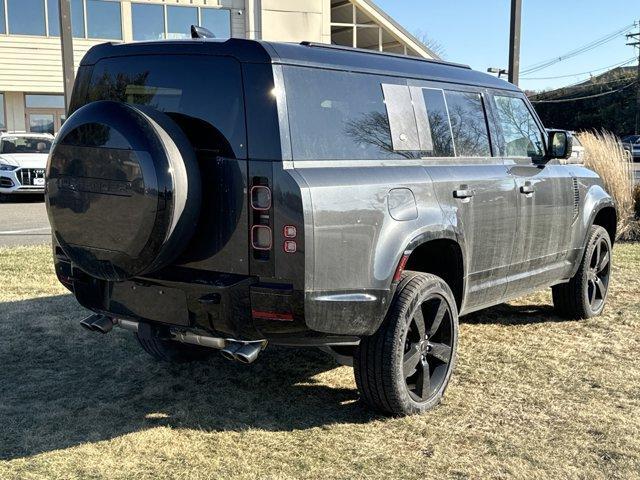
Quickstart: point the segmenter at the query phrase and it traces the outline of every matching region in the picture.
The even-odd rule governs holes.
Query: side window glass
[[[505,150],[506,156],[531,157],[543,157],[544,147],[542,134],[528,108],[522,98],[503,96],[494,96],[499,123],[504,136]]]
[[[491,156],[491,152],[485,114],[481,96],[480,93],[456,91],[447,91],[445,94],[450,118],[456,154],[460,157],[486,157]]]
[[[356,160],[399,159],[416,156],[418,152],[399,151],[395,149],[382,85],[389,86],[399,84],[398,80],[383,76],[291,66],[284,69],[291,138],[292,152],[295,160]],[[415,121],[409,103],[410,115],[415,139]],[[392,109],[394,114],[402,111],[402,105],[394,105]],[[398,91],[393,91],[392,95],[404,95]],[[411,139],[407,130],[407,143]]]
[[[453,145],[453,141],[451,125],[443,90],[438,89],[426,88],[412,87],[412,95],[414,99],[414,105],[421,141],[421,157],[454,157],[455,153]]]

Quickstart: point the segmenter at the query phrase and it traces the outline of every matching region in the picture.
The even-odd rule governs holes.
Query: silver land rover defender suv
[[[251,364],[268,344],[321,347],[353,367],[362,402],[379,411],[400,416],[425,411],[439,404],[455,366],[459,316],[541,289],[552,288],[557,315],[578,319],[600,314],[606,301],[617,220],[613,202],[594,171],[560,161],[571,155],[571,137],[566,131],[546,131],[524,94],[513,85],[457,64],[315,44],[284,44],[232,39],[225,41],[197,39],[96,46],[81,60],[69,115],[54,143],[46,171],[46,202],[53,233],[57,277],[93,315],[81,322],[88,329],[105,333],[117,326],[134,331],[143,349],[159,360],[180,361],[203,358],[217,349],[229,358]]]

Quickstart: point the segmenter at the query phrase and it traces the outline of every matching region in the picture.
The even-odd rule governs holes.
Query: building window
[[[182,6],[173,6],[153,4],[132,3],[132,15],[133,39],[138,41],[165,39],[190,38],[190,25],[200,25],[210,30],[218,38],[229,38],[231,34],[231,20],[230,11],[226,9]]]
[[[201,17],[200,25],[209,30],[218,38],[228,38],[232,35],[230,30],[231,24],[230,11],[226,9],[221,9],[204,8],[200,9]]]
[[[0,0],[0,34],[4,34],[6,33],[5,28],[6,20],[5,15],[4,0]]]
[[[4,94],[0,93],[0,130],[2,130],[6,129],[5,112]]]
[[[63,95],[34,94],[25,94],[25,104],[27,108],[65,108]]]
[[[7,0],[8,21],[9,33],[21,35],[33,35],[44,36],[46,33],[45,8],[44,0]]]
[[[167,6],[167,38],[171,39],[188,38],[190,37],[190,26],[198,23],[198,15],[197,8],[193,7],[173,6]]]
[[[388,31],[379,25],[364,12],[349,1],[339,0],[331,0],[331,40],[332,44],[364,49],[374,50],[415,56],[419,56],[419,54],[401,42]]]
[[[70,4],[71,10],[71,17],[73,37],[80,38],[85,38],[84,7],[84,0],[71,0]],[[59,0],[47,0],[48,28],[49,36],[59,36]]]
[[[98,0],[86,0],[87,36],[89,38],[122,39],[121,10],[121,6],[119,1]]]
[[[132,8],[133,40],[156,40],[164,38],[164,5],[138,4],[133,3]]]

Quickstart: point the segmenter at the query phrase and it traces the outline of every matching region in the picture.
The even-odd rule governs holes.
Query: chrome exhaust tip
[[[235,361],[237,361],[236,352],[240,349],[242,345],[234,342],[235,343],[230,343],[220,351],[221,355],[228,360]]]
[[[235,359],[239,362],[245,364],[250,364],[254,362],[257,358],[262,349],[262,343],[249,343],[241,346],[235,353]]]
[[[102,315],[98,314],[94,314],[80,321],[80,325],[86,329],[95,332],[99,332],[105,334],[110,332],[114,325],[114,320],[109,317]]]
[[[100,316],[91,325],[94,331],[99,332],[103,334],[107,334],[113,329],[114,323],[112,319],[108,317],[104,316]]]
[[[94,331],[92,324],[95,319],[95,315],[90,315],[92,316],[87,317],[81,321],[80,322],[80,326],[90,331]]]

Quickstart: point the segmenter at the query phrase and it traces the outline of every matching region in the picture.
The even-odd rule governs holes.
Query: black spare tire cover
[[[76,266],[95,278],[117,281],[148,273],[166,266],[180,254],[194,232],[201,205],[201,181],[194,151],[183,131],[165,114],[151,108],[110,101],[99,101],[87,105],[78,110],[65,122],[52,146],[47,167],[46,203],[53,234],[64,252]]]

